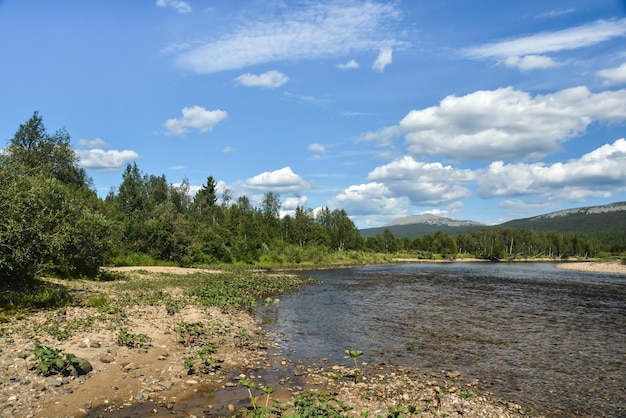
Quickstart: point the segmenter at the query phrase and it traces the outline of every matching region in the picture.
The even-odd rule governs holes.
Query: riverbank
[[[295,363],[274,343],[268,340],[254,318],[243,312],[187,304],[172,312],[162,303],[174,296],[184,301],[184,296],[176,286],[164,286],[160,297],[148,300],[135,296],[141,289],[120,291],[115,282],[67,281],[78,296],[89,303],[57,310],[12,317],[0,325],[0,414],[7,417],[162,416],[231,416],[248,413],[251,406],[248,391],[241,383],[249,379],[259,385],[252,391],[262,405],[266,396],[260,387],[271,386],[277,389],[270,396],[282,405],[294,404],[296,399],[316,400],[309,390],[316,389],[352,408],[346,416],[388,416],[390,408],[454,415],[469,417],[524,417],[520,406],[493,398],[476,390],[476,382],[467,382],[455,371],[425,376],[416,371],[359,363],[357,377],[348,357],[346,365],[330,364],[321,359],[309,364]],[[43,375],[34,369],[40,362],[33,354],[37,344],[79,357],[83,369],[77,376]],[[186,280],[187,275],[173,276],[172,272],[189,273],[169,269],[167,275],[149,272],[150,268],[141,267],[140,271],[126,273],[129,280]],[[98,297],[108,302],[97,305]]]
[[[581,261],[556,263],[556,267],[560,269],[593,272],[609,273],[618,274],[626,274],[626,264],[618,260],[619,261],[603,261],[599,262],[593,261],[588,261],[582,262]]]

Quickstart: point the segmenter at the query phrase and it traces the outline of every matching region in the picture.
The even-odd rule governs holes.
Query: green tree
[[[357,228],[344,210],[334,209],[330,214],[330,230],[331,244],[333,248],[340,252],[345,250],[354,249],[360,249],[362,243],[362,239]]]
[[[279,194],[272,192],[266,192],[261,201],[261,205],[260,210],[265,228],[265,233],[269,240],[279,237],[280,210],[281,204]]]
[[[120,218],[119,220],[123,225],[122,245],[125,250],[136,252],[147,252],[148,247],[146,240],[145,222],[148,216],[149,208],[149,197],[146,183],[136,163],[127,165],[122,176],[122,182],[119,187],[118,193],[115,200],[119,209]]]
[[[394,235],[389,229],[385,229],[383,233],[382,239],[385,252],[386,253],[391,253],[397,251],[397,247],[398,248],[396,239]]]
[[[4,152],[11,164],[11,169],[26,175],[34,175],[39,174],[53,177],[65,184],[77,187],[89,187],[86,171],[78,166],[78,158],[74,150],[70,145],[70,136],[64,129],[58,130],[54,135],[50,135],[46,132],[42,117],[35,111],[33,115],[25,124],[21,124],[18,130],[10,141]]]
[[[77,158],[69,146],[69,137],[66,133],[52,137],[47,135],[40,117],[36,113],[27,123],[22,125],[0,159],[0,283],[11,286],[28,285],[40,274],[53,272],[65,276],[96,275],[110,246],[109,234],[110,222],[97,210],[99,206],[94,192],[87,187],[88,182],[83,171],[77,165]]]
[[[217,185],[213,177],[209,176],[205,185],[200,188],[194,197],[193,202],[193,209],[203,215],[209,214],[216,206],[217,202]]]
[[[294,234],[295,241],[302,249],[305,246],[313,229],[314,218],[313,215],[312,210],[306,210],[302,207],[298,206],[295,211],[294,228],[293,234]]]

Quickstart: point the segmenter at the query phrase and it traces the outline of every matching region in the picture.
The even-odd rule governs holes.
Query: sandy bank
[[[591,261],[586,262],[569,262],[559,263],[555,266],[560,269],[581,271],[592,272],[611,273],[618,274],[626,274],[626,265],[619,261],[601,262]]]

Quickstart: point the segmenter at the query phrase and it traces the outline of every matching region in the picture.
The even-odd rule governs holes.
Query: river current
[[[363,350],[360,360],[374,364],[387,364],[415,368],[427,375],[444,371],[460,371],[465,381],[480,380],[482,389],[502,398],[522,405],[527,413],[549,416],[585,416],[626,417],[626,277],[619,275],[559,270],[549,263],[425,263],[419,264],[313,271],[304,274],[322,282],[304,285],[299,291],[281,296],[275,308],[259,307],[258,316],[264,319],[264,326],[284,348],[293,352],[293,356],[304,361],[326,358],[335,363],[346,363],[344,349]]]

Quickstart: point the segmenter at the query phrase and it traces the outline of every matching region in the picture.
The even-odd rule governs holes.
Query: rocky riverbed
[[[255,382],[254,395],[263,403],[267,396],[260,390],[265,386],[276,387],[270,398],[286,408],[294,403],[295,398],[314,390],[327,395],[351,408],[345,416],[396,416],[401,409],[405,414],[433,414],[438,416],[489,417],[525,417],[521,406],[493,398],[476,390],[476,382],[467,382],[457,371],[425,376],[417,370],[393,369],[383,365],[358,364],[358,371],[354,366],[330,364],[321,358],[307,364],[291,362],[289,355],[267,338],[251,316],[242,312],[188,305],[176,312],[170,312],[156,301],[128,306],[121,312],[114,309],[113,304],[104,307],[77,306],[7,318],[0,326],[0,417],[162,416],[230,416],[251,414],[251,402],[241,382]],[[44,361],[34,353],[37,346],[53,349],[58,357],[74,354],[81,367],[73,373],[45,375],[36,369]],[[110,283],[71,282],[76,291],[85,294],[105,294],[112,288]],[[111,294],[112,300],[120,295]]]

